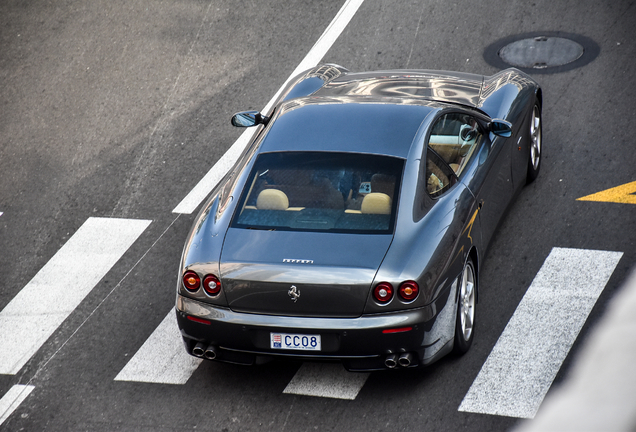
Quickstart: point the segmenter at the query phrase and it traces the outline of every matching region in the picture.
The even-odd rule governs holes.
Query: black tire
[[[458,300],[454,340],[454,351],[456,354],[463,355],[470,349],[474,338],[475,316],[475,312],[477,288],[477,274],[472,259],[468,257],[458,281]]]
[[[541,106],[536,101],[531,114],[530,123],[530,135],[529,154],[527,174],[527,184],[532,183],[538,176],[541,167],[542,153],[543,149],[542,142],[542,127]]]

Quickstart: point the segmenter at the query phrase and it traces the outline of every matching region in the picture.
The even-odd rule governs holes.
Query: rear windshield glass
[[[321,231],[355,233],[372,233],[385,234],[393,232],[399,190],[404,160],[394,157],[363,154],[327,152],[277,152],[260,154],[243,190],[232,225],[238,228],[301,231]]]

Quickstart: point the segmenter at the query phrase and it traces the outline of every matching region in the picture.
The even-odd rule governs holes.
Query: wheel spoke
[[[471,314],[467,313],[465,318],[465,322],[464,327],[465,328],[464,332],[467,338],[468,337],[470,336],[470,331],[472,331],[472,326],[473,320]]]
[[[470,299],[468,300],[472,302],[472,300],[474,289],[474,283],[471,281],[470,281],[466,283],[466,296]]]

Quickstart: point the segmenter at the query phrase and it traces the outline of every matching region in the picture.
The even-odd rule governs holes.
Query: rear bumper
[[[409,368],[431,363],[452,349],[452,335],[444,334],[450,330],[454,333],[454,296],[447,295],[428,307],[375,315],[366,315],[356,318],[319,318],[276,316],[241,313],[178,295],[176,304],[177,320],[188,352],[192,354],[195,346],[213,347],[216,360],[245,364],[256,364],[270,357],[316,360],[340,360],[348,370],[379,370],[387,368],[384,360],[392,354],[412,353]],[[274,349],[270,347],[270,332],[309,334],[321,334],[322,350],[318,352]],[[444,310],[448,313],[432,313]],[[394,332],[385,332],[388,330],[399,330]]]

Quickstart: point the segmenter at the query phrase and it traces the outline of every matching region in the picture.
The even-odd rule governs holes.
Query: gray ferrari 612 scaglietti
[[[538,176],[541,159],[541,89],[535,81],[517,69],[507,69],[492,76],[421,70],[400,70],[352,73],[337,65],[320,65],[291,80],[269,112],[246,111],[232,117],[234,127],[256,127],[255,134],[235,166],[213,192],[194,223],[182,255],[176,301],[177,320],[188,352],[194,356],[239,364],[257,364],[271,358],[340,360],[348,370],[363,371],[424,366],[453,351],[465,354],[474,339],[475,309],[479,292],[479,271],[486,250],[501,217],[518,190]]]

